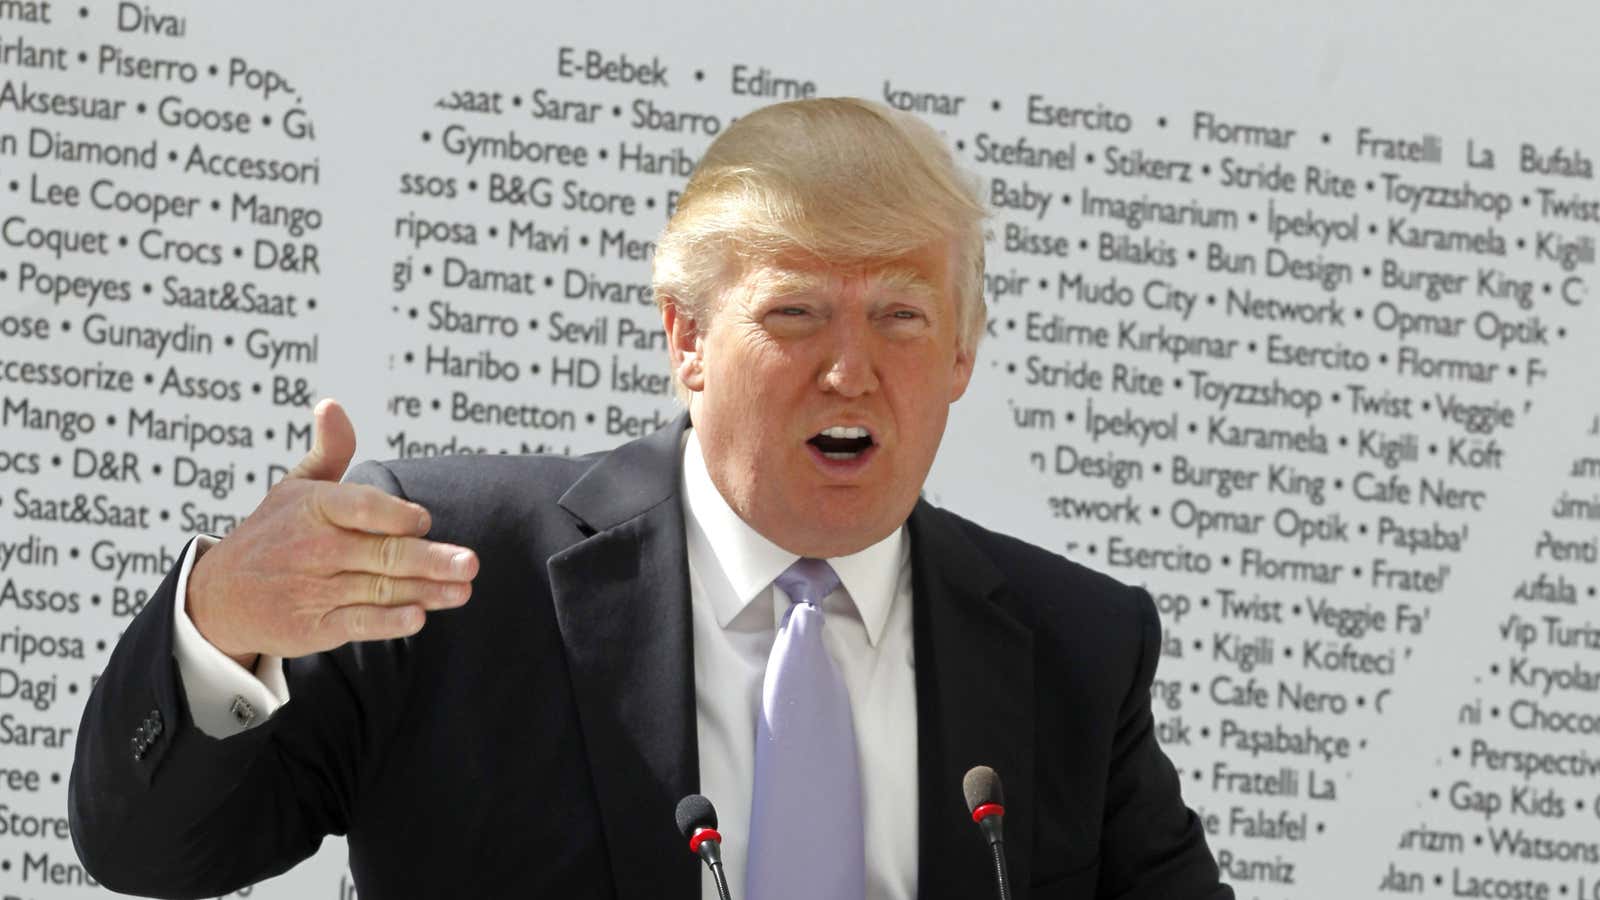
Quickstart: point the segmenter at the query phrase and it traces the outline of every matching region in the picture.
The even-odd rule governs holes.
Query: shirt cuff
[[[184,610],[189,576],[196,559],[221,539],[206,535],[197,535],[190,545],[181,563],[175,592],[174,631],[174,653],[192,719],[201,731],[215,738],[230,737],[266,720],[289,699],[282,658],[260,654],[253,675],[205,639]]]

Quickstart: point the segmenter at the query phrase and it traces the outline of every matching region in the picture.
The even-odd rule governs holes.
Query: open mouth
[[[859,457],[873,446],[872,436],[866,428],[857,426],[834,426],[824,430],[811,438],[808,443],[815,447],[825,458],[832,460],[851,460]]]

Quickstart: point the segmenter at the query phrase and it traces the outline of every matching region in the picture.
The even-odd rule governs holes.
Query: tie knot
[[[820,608],[821,601],[840,586],[840,581],[836,573],[825,560],[814,558],[800,558],[774,580],[774,584],[784,591],[793,602],[803,603]]]

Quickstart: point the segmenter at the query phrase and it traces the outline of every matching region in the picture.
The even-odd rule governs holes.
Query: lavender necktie
[[[749,900],[863,900],[865,893],[865,860],[857,751],[847,690],[822,641],[822,600],[841,584],[826,560],[802,557],[773,582],[792,601],[783,625],[779,630],[767,664],[756,736],[754,785],[745,898]]]

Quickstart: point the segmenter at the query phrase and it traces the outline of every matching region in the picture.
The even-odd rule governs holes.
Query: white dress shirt
[[[734,896],[743,895],[754,770],[754,738],[766,663],[789,600],[770,583],[799,557],[770,542],[738,517],[712,483],[694,430],[685,431],[682,488],[690,580],[700,789],[717,806],[726,874]],[[908,538],[903,526],[882,541],[855,554],[829,560],[843,586],[824,599],[824,644],[841,674],[850,698],[860,766],[868,899],[909,900],[916,896],[918,827],[917,724],[911,617],[911,576]],[[187,580],[193,561],[216,540],[201,535],[183,560],[176,591],[175,654],[194,721],[205,733],[222,738],[264,720],[289,699],[279,658],[262,656],[253,676],[204,640],[183,611]],[[718,895],[708,873],[702,873],[702,898],[716,900]]]

